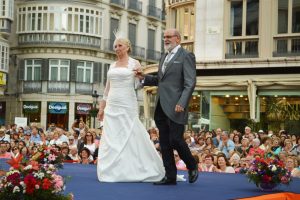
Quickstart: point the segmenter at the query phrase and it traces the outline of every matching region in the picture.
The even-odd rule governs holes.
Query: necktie
[[[168,64],[172,54],[172,52],[170,53],[168,53],[166,57],[162,66],[162,72],[164,75],[166,67]]]

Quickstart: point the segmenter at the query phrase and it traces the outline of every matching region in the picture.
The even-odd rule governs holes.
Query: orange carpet
[[[300,194],[291,193],[283,192],[285,193],[280,193],[264,195],[255,197],[243,198],[237,200],[300,200]]]

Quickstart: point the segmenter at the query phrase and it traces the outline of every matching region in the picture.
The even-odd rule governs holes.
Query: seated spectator
[[[295,157],[289,156],[288,156],[285,163],[286,167],[286,169],[290,171],[292,176],[295,177],[299,177],[300,179],[300,170],[298,165],[297,167],[297,161]]]
[[[20,152],[18,146],[14,146],[11,150],[11,157],[13,158],[17,158],[20,154]]]
[[[179,170],[186,170],[187,169],[185,164],[181,159],[179,156],[178,152],[175,150],[174,151],[174,157],[176,165],[176,168]]]
[[[204,146],[203,150],[207,150],[211,151],[216,148],[213,143],[213,141],[211,137],[207,137],[205,140],[205,148]]]
[[[235,147],[233,141],[229,139],[228,133],[227,131],[223,131],[221,135],[221,140],[219,144],[218,149],[227,157],[225,158],[229,158],[232,154],[234,151]]]
[[[88,148],[84,147],[83,147],[80,153],[80,163],[83,164],[95,164],[92,162],[94,161],[90,159],[91,155],[90,150]]]
[[[18,148],[20,148],[20,152],[24,159],[27,160],[29,159],[30,154],[29,149],[25,146],[21,147]]]
[[[213,164],[214,158],[211,154],[207,155],[206,155],[204,159],[204,162],[203,163],[199,163],[198,167],[199,171],[206,172],[215,172],[216,170],[216,166]]]
[[[294,147],[293,146],[291,139],[285,139],[284,142],[284,146],[282,150],[283,151],[284,151],[290,156],[296,156],[297,154],[296,148]]]
[[[239,148],[241,145],[241,136],[238,134],[234,134],[233,139],[233,140],[235,147],[236,151],[238,147]]]
[[[249,144],[249,139],[247,138],[243,138],[241,141],[241,146],[237,148],[236,147],[236,151],[242,156],[240,157],[246,157],[248,154],[250,149]]]
[[[11,154],[6,150],[8,150],[7,145],[5,142],[6,141],[0,141],[0,158],[10,159],[11,158]]]
[[[69,156],[69,147],[67,146],[65,146],[61,148],[61,154],[63,155],[63,159],[67,161],[71,161],[72,160]]]
[[[33,126],[31,130],[31,134],[30,141],[34,143],[35,144],[40,144],[41,140],[41,138],[39,134],[39,129],[35,126]]]
[[[197,139],[196,143],[196,147],[197,151],[201,152],[205,147],[206,145],[203,137],[201,136],[200,135]]]
[[[241,169],[240,162],[240,155],[239,157],[238,153],[234,152],[236,153],[232,153],[234,154],[231,156],[229,161],[231,165],[234,169],[235,171],[235,173],[239,173],[240,167]]]
[[[93,155],[97,147],[96,147],[94,135],[91,130],[88,130],[88,131],[85,135],[83,143],[81,143],[79,148],[79,152],[81,152],[82,149],[85,148],[89,149],[90,153],[90,155]]]
[[[249,154],[247,155],[254,156],[252,155],[257,154],[261,155],[262,158],[264,155],[264,149],[263,151],[260,147],[259,149],[260,144],[260,140],[258,138],[254,138],[256,139],[253,139],[252,146],[249,150]]]
[[[69,153],[70,151],[69,156],[72,160],[74,162],[75,162],[79,163],[80,161],[80,155],[79,157],[77,147],[71,147]]]
[[[58,145],[60,145],[58,146],[62,145],[62,142],[59,138],[59,134],[57,130],[56,129],[53,133],[53,138],[49,143],[49,145],[55,145],[53,144]]]
[[[73,135],[71,135],[68,137],[69,141],[69,149],[73,148],[77,148],[77,144],[75,144],[75,139]]]
[[[5,141],[10,142],[10,136],[5,133],[6,130],[3,128],[1,128],[0,131],[0,141]]]
[[[234,168],[230,166],[230,164],[227,159],[226,155],[222,154],[224,153],[219,153],[217,156],[217,167],[216,172],[227,173],[235,173],[235,172]]]
[[[48,142],[47,137],[45,133],[43,132],[39,134],[41,135],[40,136],[41,140],[39,144],[41,145],[45,145],[48,146],[49,144],[49,140]]]
[[[278,156],[279,160],[280,160],[285,163],[288,156],[287,152],[283,151],[282,151],[280,152],[279,152]]]
[[[272,139],[269,137],[265,136],[261,139],[261,143],[263,143],[258,147],[264,151],[264,153],[266,153],[270,152],[271,148]]]

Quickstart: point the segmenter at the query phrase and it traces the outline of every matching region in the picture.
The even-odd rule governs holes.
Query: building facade
[[[106,83],[106,74],[110,65],[116,58],[113,49],[114,31],[119,30],[131,40],[133,51],[131,56],[137,59],[144,65],[157,62],[160,56],[162,47],[161,42],[161,35],[165,27],[162,15],[163,6],[161,1],[155,0],[144,1],[122,0],[78,0],[74,1],[62,0],[16,0],[14,6],[14,22],[9,42],[11,62],[9,72],[7,92],[5,96],[0,97],[0,101],[6,103],[5,124],[13,123],[15,117],[26,117],[28,124],[35,122],[46,128],[52,123],[69,130],[75,119],[82,118],[90,127],[98,127],[95,117],[96,113],[96,101],[100,99]]]
[[[204,128],[211,130],[220,127],[228,130],[236,129],[243,131],[244,126],[249,125],[255,130],[279,130],[284,129],[292,133],[300,133],[300,53],[300,0],[205,0],[201,1],[191,0],[166,0],[166,27],[176,27],[182,34],[182,46],[194,52],[197,60],[197,84],[190,105],[190,115],[189,126],[197,130]],[[145,94],[148,101],[155,96],[153,88]],[[144,70],[149,73],[155,73],[156,65],[151,65]],[[150,115],[153,108],[151,102],[148,106]]]

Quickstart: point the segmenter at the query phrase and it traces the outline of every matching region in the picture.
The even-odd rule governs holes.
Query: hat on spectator
[[[72,135],[67,138],[70,140],[72,140],[73,139],[74,141],[74,136]]]
[[[263,130],[259,130],[258,133],[264,133],[264,131]]]
[[[0,133],[5,133],[5,129],[3,128],[1,128],[0,131]]]
[[[30,130],[26,130],[25,132],[24,130],[24,135],[31,135],[31,131]]]

